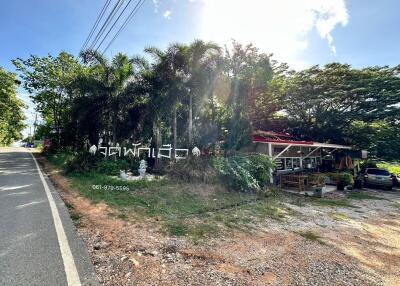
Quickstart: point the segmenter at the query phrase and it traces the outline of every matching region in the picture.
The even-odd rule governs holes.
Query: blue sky
[[[396,0],[231,0],[147,0],[139,12],[106,53],[108,57],[120,51],[133,55],[141,54],[144,47],[151,46],[165,47],[171,42],[189,42],[197,38],[216,41],[221,44],[227,44],[233,38],[245,43],[252,42],[263,51],[274,53],[277,60],[288,62],[293,68],[300,69],[316,64],[323,64],[334,61],[349,63],[356,67],[362,67],[374,65],[400,65],[400,39],[399,35],[400,19],[397,14],[400,10],[400,1]],[[15,70],[10,60],[19,57],[26,58],[31,54],[43,56],[49,53],[55,55],[64,50],[77,55],[105,1],[106,0],[21,0],[19,1],[3,1],[0,11],[0,66],[12,71]],[[21,90],[21,97],[28,101],[27,95]],[[32,120],[32,109],[29,116]]]

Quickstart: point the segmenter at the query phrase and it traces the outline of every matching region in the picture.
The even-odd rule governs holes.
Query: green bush
[[[212,167],[209,158],[205,157],[190,157],[184,160],[180,160],[177,162],[168,166],[166,169],[167,176],[174,180],[186,182],[191,182],[210,183],[215,181],[216,177],[216,173]]]
[[[65,170],[67,173],[76,171],[77,172],[82,172],[89,171],[95,168],[99,158],[95,156],[94,156],[87,152],[83,152],[79,153],[76,153],[67,157],[67,159],[65,162]]]
[[[213,167],[223,182],[231,189],[239,191],[249,192],[253,191],[258,192],[264,189],[268,185],[270,178],[270,172],[273,167],[273,164],[267,156],[262,154],[253,154],[251,155],[238,155],[226,158],[222,157],[214,158],[212,162]]]
[[[117,176],[120,174],[120,170],[126,170],[129,168],[129,164],[127,161],[123,160],[115,160],[117,161],[111,160],[102,160],[97,164],[97,168],[96,168],[98,172],[107,175]]]
[[[345,186],[352,185],[354,182],[353,176],[349,173],[341,173],[339,180],[339,182],[343,184]]]
[[[352,175],[349,173],[343,172],[345,173],[339,173],[338,177],[337,186],[338,190],[344,190],[344,187],[355,184],[354,183],[354,180]]]

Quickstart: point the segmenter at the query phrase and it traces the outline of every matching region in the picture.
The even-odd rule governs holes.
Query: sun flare
[[[309,46],[308,36],[311,31],[316,30],[322,39],[326,39],[333,54],[336,53],[332,32],[338,24],[346,25],[349,18],[344,0],[299,0],[295,1],[287,0],[254,0],[250,1],[242,0],[203,0],[202,20],[201,25],[201,37],[223,44],[227,44],[233,39],[243,43],[253,43],[265,52],[273,52],[280,59],[285,59],[297,66],[301,66],[305,64],[295,59],[298,54]]]

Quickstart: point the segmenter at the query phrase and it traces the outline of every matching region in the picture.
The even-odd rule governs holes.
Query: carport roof
[[[293,140],[277,139],[266,138],[262,136],[257,135],[253,135],[252,138],[252,142],[255,143],[265,143],[275,145],[287,146],[290,145],[306,147],[314,147],[336,149],[353,149],[349,146],[348,146],[336,144],[323,143],[311,141],[297,141]]]

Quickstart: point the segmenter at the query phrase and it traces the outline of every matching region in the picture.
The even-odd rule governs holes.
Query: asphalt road
[[[44,179],[49,187],[47,192],[41,179],[36,164],[28,150],[21,148],[0,148],[0,285],[10,286],[19,285],[61,286],[98,285],[86,247],[77,233],[72,221],[69,216],[68,211],[58,194],[44,174]],[[70,278],[75,273],[79,281]],[[53,207],[50,206],[53,200]]]

